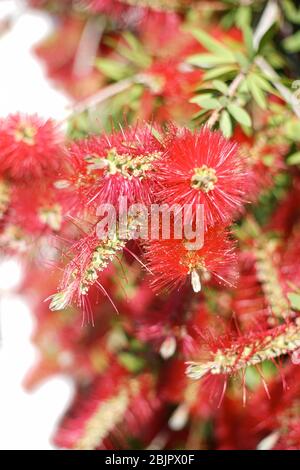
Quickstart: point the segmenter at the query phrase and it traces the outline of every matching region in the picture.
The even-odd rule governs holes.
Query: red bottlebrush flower
[[[168,239],[166,240],[154,240],[149,242],[146,247],[146,257],[148,261],[148,265],[154,276],[152,283],[154,289],[157,290],[178,288],[183,285],[188,277],[190,277],[193,289],[198,293],[201,289],[201,283],[214,278],[217,282],[232,285],[236,278],[236,255],[234,251],[235,243],[229,239],[225,229],[219,226],[209,229],[204,236],[204,243],[201,249],[193,250],[188,250],[185,240]]]
[[[161,144],[153,135],[151,128],[146,126],[141,126],[103,136],[95,136],[89,139],[74,143],[70,149],[71,175],[67,174],[63,186],[70,186],[70,192],[77,194],[79,205],[92,207],[102,203],[109,203],[117,206],[121,196],[127,197],[128,204],[137,203],[149,204],[151,200],[151,177],[153,173],[153,163],[163,155],[163,148]]]
[[[113,364],[103,376],[99,376],[88,388],[79,391],[69,412],[63,420],[54,438],[55,443],[64,448],[83,450],[103,449],[114,447],[118,442],[118,448],[128,448],[128,435],[140,439],[146,444],[151,441],[157,431],[155,424],[157,414],[161,409],[161,401],[155,394],[153,379],[147,375],[142,375],[136,378],[130,378],[125,370],[116,364]]]
[[[118,257],[119,253],[123,250],[127,243],[128,239],[124,238],[119,238],[116,233],[114,238],[99,239],[94,229],[91,234],[86,235],[78,241],[73,244],[65,254],[67,260],[70,260],[64,269],[64,275],[60,287],[60,291],[50,297],[51,301],[50,306],[50,310],[61,310],[74,302],[83,308],[87,310],[88,315],[91,315],[88,294],[92,286],[96,286],[110,299],[109,295],[98,279],[99,275],[105,271],[113,260]],[[130,238],[130,230],[127,237]],[[112,304],[117,311],[116,308],[111,300]]]
[[[33,178],[40,178],[56,174],[61,165],[62,159],[62,149],[61,145],[63,140],[54,122],[51,120],[44,121],[36,115],[28,116],[18,114],[8,116],[7,118],[0,121],[0,170],[7,173],[9,177],[16,179]]]
[[[224,138],[220,132],[212,132],[207,126],[194,133],[187,129],[174,129],[166,145],[167,158],[157,162],[158,178],[162,186],[157,196],[163,203],[180,205],[189,204],[196,205],[202,203],[204,207],[205,227],[218,223],[229,223],[234,215],[241,211],[247,193],[250,189],[250,175],[243,160],[238,154],[236,145]]]
[[[211,340],[211,347],[208,353],[210,359],[194,362],[190,362],[187,370],[187,374],[190,378],[199,379],[203,377],[207,374],[218,375],[232,375],[252,365],[256,365],[266,360],[273,360],[282,355],[291,354],[300,347],[300,323],[298,318],[295,323],[289,322],[269,330],[260,332],[251,332],[235,339],[230,335]]]
[[[35,183],[35,198],[32,197],[32,188],[21,184],[14,186],[11,193],[11,203],[9,212],[7,216],[7,221],[15,224],[24,230],[28,233],[37,235],[51,232],[59,232],[63,223],[63,209],[58,199],[58,195],[53,185]]]

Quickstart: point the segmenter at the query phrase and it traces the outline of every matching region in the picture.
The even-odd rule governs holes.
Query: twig
[[[276,0],[269,0],[267,5],[263,12],[259,22],[254,33],[253,38],[253,46],[256,51],[259,46],[261,40],[267,31],[269,30],[279,17],[280,11],[278,4]]]
[[[300,118],[300,102],[296,99],[294,95],[286,86],[282,84],[279,76],[276,72],[271,66],[262,56],[258,56],[255,60],[256,64],[264,74],[269,78],[273,85],[279,92],[283,99],[290,105],[294,112],[297,117]]]
[[[73,74],[78,77],[85,74],[93,67],[93,63],[96,57],[99,45],[101,41],[102,36],[104,32],[106,23],[104,18],[90,18],[87,22],[83,30],[79,44],[77,49],[73,67]]]
[[[64,120],[68,120],[68,119],[77,115],[92,107],[94,107],[98,104],[126,90],[135,83],[140,83],[136,75],[135,76],[125,79],[107,86],[107,87],[100,89],[97,93],[78,103],[72,107],[69,113]]]

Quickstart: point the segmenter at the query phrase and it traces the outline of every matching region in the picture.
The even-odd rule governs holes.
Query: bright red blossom
[[[51,120],[44,121],[36,115],[28,116],[17,114],[8,116],[7,118],[0,121],[0,171],[15,179],[39,178],[54,175],[60,169],[62,158],[62,138],[55,123]]]
[[[220,132],[213,132],[208,127],[204,127],[194,133],[187,129],[176,128],[172,130],[169,140],[166,145],[167,153],[167,158],[157,162],[158,178],[162,186],[157,196],[160,201],[171,205],[175,203],[180,205],[189,204],[195,206],[200,203],[204,205],[205,228],[218,223],[230,223],[233,216],[240,212],[246,200],[246,196],[250,188],[249,170],[243,160],[238,153],[237,145],[224,138]]]
[[[146,256],[149,268],[154,275],[152,283],[154,289],[159,291],[164,289],[168,290],[182,286],[188,277],[190,278],[194,292],[200,292],[202,281],[208,281],[213,278],[218,282],[231,285],[235,281],[236,275],[235,262],[236,264],[236,256],[234,251],[235,243],[229,239],[224,227],[213,227],[206,232],[204,239],[204,244],[201,249],[193,250],[188,250],[186,240],[169,239],[153,241],[149,242],[146,248]]]
[[[151,178],[153,174],[153,163],[162,156],[164,150],[161,144],[154,136],[150,127],[141,126],[102,136],[94,136],[88,139],[73,144],[69,152],[70,156],[69,161],[72,168],[71,173],[66,175],[66,179],[73,193],[77,194],[79,203],[85,206],[97,206],[102,203],[110,203],[117,206],[121,197],[127,197],[129,204],[142,202],[147,204],[151,202]]]

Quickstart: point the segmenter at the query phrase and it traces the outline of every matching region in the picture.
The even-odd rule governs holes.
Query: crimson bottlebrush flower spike
[[[146,442],[151,436],[151,432],[145,424],[150,425],[155,419],[156,413],[160,410],[161,400],[155,395],[153,378],[146,374],[133,378],[122,367],[113,363],[109,369],[103,376],[99,376],[86,390],[79,391],[68,414],[62,421],[54,439],[56,444],[65,448],[81,450],[89,450],[110,448],[117,441],[121,448],[126,447],[127,433]],[[84,401],[88,395],[88,402]]]
[[[188,249],[188,244],[187,240],[168,239],[154,240],[148,242],[146,246],[146,258],[148,262],[148,266],[153,276],[151,282],[154,289],[160,291],[165,289],[170,290],[182,286],[189,277],[194,292],[200,292],[203,283],[213,279],[220,283],[226,284],[231,286],[235,281],[237,276],[236,266],[235,243],[229,237],[224,227],[217,226],[210,229],[205,233],[203,246],[199,249],[194,250]]]
[[[77,242],[75,242],[67,253],[67,257],[71,259],[64,268],[64,274],[61,286],[61,290],[48,298],[51,299],[50,310],[59,310],[63,309],[68,305],[74,302],[83,307],[90,289],[93,285],[97,285],[107,296],[109,295],[98,280],[99,274],[105,270],[109,265],[125,247],[128,241],[132,238],[136,228],[135,220],[129,219],[126,230],[122,234],[122,238],[117,232],[100,239],[95,230],[83,237]]]
[[[173,127],[170,132],[170,136],[166,141],[166,158],[157,162],[156,166],[157,176],[162,186],[156,197],[163,203],[184,205],[189,204],[194,205],[203,204],[204,208],[205,228],[219,223],[228,224],[241,210],[251,186],[250,173],[245,162],[238,153],[237,145],[224,138],[220,132],[212,131],[207,127],[203,127],[199,130],[194,132],[187,129]]]
[[[129,203],[142,203],[149,204],[151,200],[151,177],[153,177],[153,162],[162,157],[164,150],[162,144],[154,135],[150,125],[131,127],[105,136],[94,136],[88,139],[74,143],[69,150],[71,171],[57,184],[69,189],[72,193],[77,194],[79,205],[92,207],[104,203],[111,203],[117,208],[120,197],[126,197]]]
[[[126,245],[127,240],[120,240],[116,237],[115,239],[99,240],[95,234],[89,234],[80,240],[72,245],[67,255],[71,259],[64,269],[64,275],[61,283],[59,292],[49,297],[51,299],[50,306],[50,310],[62,310],[74,302],[81,306],[84,306],[86,297],[91,286],[95,284],[102,290],[104,289],[99,282],[98,277],[101,272],[106,269],[109,264]]]
[[[191,379],[199,379],[209,373],[213,375],[218,374],[234,374],[243,369],[251,365],[255,365],[267,360],[272,360],[282,355],[291,354],[300,347],[300,322],[298,318],[294,323],[287,323],[267,331],[250,333],[240,337],[236,341],[229,339],[227,346],[215,344],[210,352],[210,359],[206,361],[192,362],[188,363],[187,374]]]
[[[31,116],[16,114],[0,120],[0,172],[11,178],[16,179],[39,178],[56,175],[58,171],[61,167],[63,155],[62,149],[63,139],[55,122],[51,120],[44,120],[35,115]]]

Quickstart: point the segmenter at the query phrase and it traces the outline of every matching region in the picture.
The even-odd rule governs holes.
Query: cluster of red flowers
[[[297,260],[300,247],[299,199],[300,189],[298,166],[288,167],[286,158],[298,143],[290,137],[298,121],[260,76],[266,96],[255,89],[256,101],[267,100],[270,109],[261,110],[253,103],[253,117],[258,119],[251,130],[240,105],[258,77],[241,84],[246,71],[230,82],[233,71],[205,50],[212,45],[207,37],[203,46],[183,27],[191,1],[159,1],[162,11],[153,11],[149,2],[93,0],[85,3],[88,8],[72,10],[67,0],[56,7],[61,14],[52,39],[37,47],[38,56],[46,63],[48,74],[79,102],[72,117],[67,135],[63,135],[58,124],[34,116],[14,115],[0,121],[0,244],[4,252],[18,254],[28,261],[27,275],[21,289],[31,300],[37,324],[33,340],[41,353],[39,362],[28,374],[26,384],[29,389],[52,374],[62,373],[72,378],[77,393],[54,438],[58,447],[82,449],[150,448],[169,449],[191,449],[300,448],[299,418],[300,272]],[[150,229],[152,207],[164,207],[166,218],[173,223],[188,208],[188,222],[195,238],[203,230],[201,244],[190,248],[194,240],[185,233],[178,237],[173,229],[164,237],[162,213],[156,236],[137,239],[138,217],[128,216],[123,236],[118,232],[122,201],[146,210]],[[215,119],[201,126],[191,120],[196,104],[190,101],[205,72],[191,67],[186,57],[202,53],[207,63],[216,59],[226,78],[223,83],[212,75],[204,91],[208,96],[208,107],[230,127],[234,122],[233,138],[226,138],[221,128],[214,131]],[[114,207],[116,219],[113,233],[99,238],[99,206]],[[225,32],[215,21],[211,30],[213,47],[216,39],[243,42],[242,33],[234,27]],[[229,114],[234,81],[241,85],[241,92],[233,107],[233,122]],[[85,111],[87,104],[99,104],[100,110],[95,119]],[[213,87],[225,94],[219,101],[209,95]],[[108,131],[110,113],[118,124]],[[198,226],[198,208],[203,207],[203,218]],[[31,2],[35,7],[48,6],[48,2]],[[102,106],[104,98],[110,99],[111,109]]]

